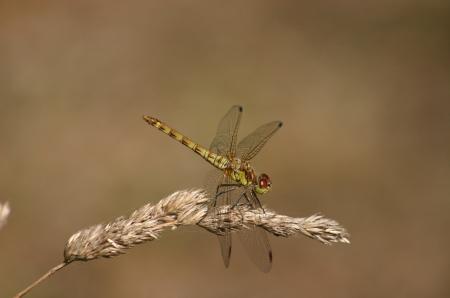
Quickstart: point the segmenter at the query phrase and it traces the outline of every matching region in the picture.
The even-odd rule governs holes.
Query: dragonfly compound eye
[[[263,189],[269,188],[271,186],[271,182],[269,176],[266,174],[261,174],[258,178],[258,183],[260,188]]]

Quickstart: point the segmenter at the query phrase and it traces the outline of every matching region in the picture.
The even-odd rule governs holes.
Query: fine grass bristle
[[[0,229],[6,224],[7,220],[8,217],[10,213],[10,209],[9,204],[8,202],[4,203],[0,203]]]

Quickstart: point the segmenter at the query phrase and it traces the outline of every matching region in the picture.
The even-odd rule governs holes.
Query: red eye
[[[260,179],[259,184],[260,188],[266,188],[268,184],[266,179]]]
[[[271,184],[270,179],[267,174],[261,174],[258,179],[259,187],[263,189],[270,187]]]

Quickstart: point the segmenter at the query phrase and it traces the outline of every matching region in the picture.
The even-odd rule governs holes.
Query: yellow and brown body
[[[187,147],[192,150],[217,168],[223,170],[228,167],[229,162],[228,158],[217,154],[212,152],[204,147],[193,141],[181,133],[172,128],[163,122],[155,118],[148,116],[143,116],[143,118],[147,123],[156,128]]]
[[[143,118],[147,123],[161,131],[182,144],[192,150],[215,167],[223,171],[225,175],[226,175],[234,181],[246,187],[252,187],[257,193],[262,194],[266,193],[270,188],[270,179],[265,173],[257,177],[254,170],[247,161],[243,162],[238,158],[222,156],[211,151],[200,145],[156,118],[149,116],[143,116]]]

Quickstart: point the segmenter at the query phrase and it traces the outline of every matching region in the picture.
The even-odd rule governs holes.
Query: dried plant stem
[[[209,231],[219,235],[227,230],[238,230],[247,229],[256,226],[262,227],[267,231],[276,236],[285,237],[295,236],[297,234],[302,234],[308,237],[319,241],[325,244],[329,244],[338,242],[345,243],[350,243],[348,239],[349,235],[344,228],[335,221],[316,214],[305,218],[295,218],[277,214],[270,210],[252,209],[247,205],[241,205],[229,209],[229,205],[219,208],[217,214],[208,214],[197,224]]]
[[[257,225],[276,236],[288,237],[301,234],[329,245],[334,242],[349,243],[349,235],[346,230],[335,221],[319,215],[314,215],[304,218],[295,218],[278,214],[270,210],[252,209],[247,205],[223,206],[210,212],[211,200],[203,190],[191,190],[189,191],[178,191],[163,199],[154,205],[148,204],[135,211],[128,217],[119,217],[109,223],[96,225],[80,231],[71,236],[66,244],[64,251],[64,262],[51,270],[45,275],[19,294],[17,298],[26,293],[36,285],[58,270],[73,261],[87,261],[102,257],[108,258],[124,253],[128,249],[142,242],[156,240],[164,229],[175,229],[180,226],[187,225],[197,225],[217,235],[221,235],[228,231],[234,231],[248,229]]]
[[[56,266],[51,269],[46,273],[30,285],[15,296],[14,297],[14,298],[18,298],[23,296],[29,292],[32,289],[46,279],[52,275],[56,272],[64,267],[70,263],[68,263],[64,262]]]

